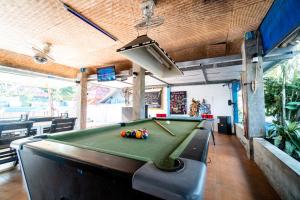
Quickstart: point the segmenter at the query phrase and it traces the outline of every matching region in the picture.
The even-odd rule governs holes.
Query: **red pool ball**
[[[120,134],[122,138],[123,137],[126,137],[126,131],[122,130]]]

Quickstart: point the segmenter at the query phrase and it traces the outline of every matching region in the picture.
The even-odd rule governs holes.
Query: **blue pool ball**
[[[134,129],[131,133],[131,137],[134,137],[135,139],[136,135],[136,131]]]
[[[143,134],[143,139],[147,139],[149,135],[147,132]]]

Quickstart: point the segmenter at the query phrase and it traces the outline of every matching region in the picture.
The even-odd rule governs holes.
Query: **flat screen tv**
[[[300,10],[299,12],[300,4],[300,0],[278,0],[273,2],[273,3],[267,14],[259,27],[259,30],[261,34],[264,52],[266,54],[276,47],[281,43],[288,37],[296,31],[300,29]]]
[[[97,79],[99,82],[104,81],[111,81],[116,80],[116,75],[115,66],[109,66],[105,67],[97,68]]]

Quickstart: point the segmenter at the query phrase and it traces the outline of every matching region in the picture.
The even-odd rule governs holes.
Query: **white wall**
[[[126,106],[123,104],[99,104],[97,105],[88,105],[87,108],[87,118],[88,118],[87,122],[87,126],[88,128],[95,127],[102,125],[114,123],[118,123],[122,121],[122,107]]]
[[[203,97],[209,105],[210,103],[211,105],[211,111],[215,118],[216,119],[217,116],[231,116],[232,121],[233,119],[233,108],[232,106],[228,106],[228,99],[232,99],[231,94],[231,89],[229,89],[227,85],[223,87],[223,84],[212,84],[208,85],[201,85],[187,86],[183,86],[171,87],[171,92],[174,91],[187,91],[187,111],[189,111],[189,107],[192,101],[192,98],[194,98],[201,101],[202,103]],[[217,120],[215,120],[215,126],[216,126]]]
[[[187,86],[183,86],[171,87],[171,91],[187,91],[187,109],[188,111],[193,97],[194,98],[202,101],[203,97],[207,102],[209,104],[211,104],[211,111],[215,118],[218,116],[231,116],[233,121],[233,106],[228,106],[227,101],[232,98],[231,95],[231,90],[226,86],[223,87],[222,84],[215,84],[213,85],[203,85]],[[88,106],[88,117],[94,119],[96,126],[99,123],[109,123],[118,122],[122,121],[122,108],[126,105],[120,104],[104,104],[102,105],[92,106]],[[155,117],[157,113],[167,113],[167,96],[167,91],[166,87],[163,88],[162,103],[162,109],[149,109],[147,114],[151,117]],[[217,120],[215,120],[215,130],[217,130],[216,126],[217,124]],[[90,124],[93,126],[93,123]]]

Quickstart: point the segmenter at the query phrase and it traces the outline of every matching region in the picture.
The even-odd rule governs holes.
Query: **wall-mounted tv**
[[[104,81],[111,81],[116,80],[116,75],[115,66],[109,66],[105,67],[97,68],[97,79],[99,82]]]
[[[275,0],[264,19],[259,27],[259,30],[261,34],[264,52],[266,54],[276,47],[295,31],[300,29],[300,10],[299,12],[300,4],[300,0]]]

